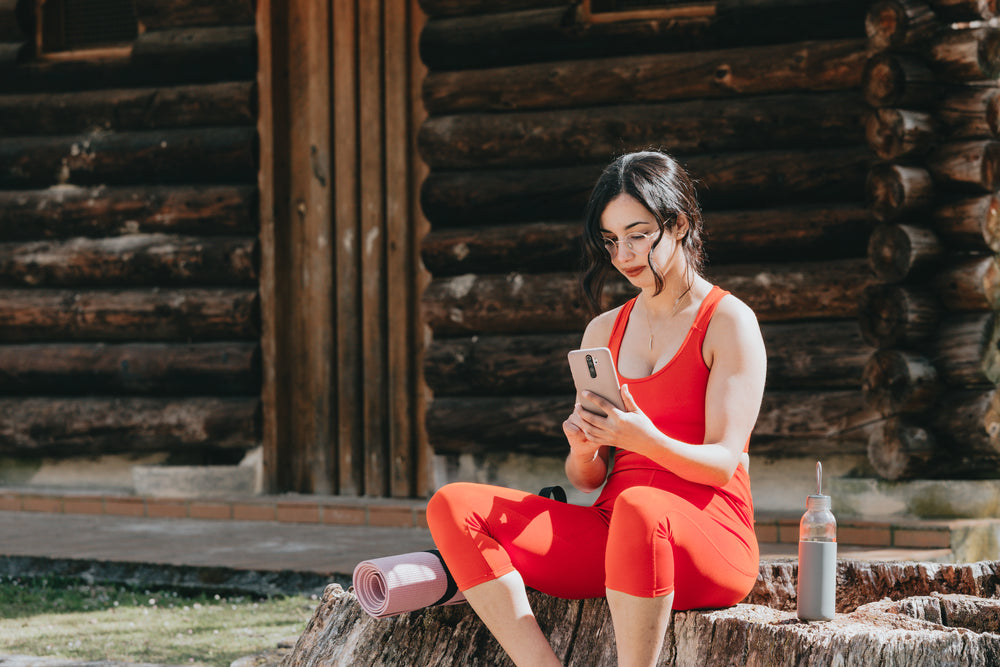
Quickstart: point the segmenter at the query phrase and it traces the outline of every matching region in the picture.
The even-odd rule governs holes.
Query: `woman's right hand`
[[[570,447],[570,456],[585,462],[593,461],[600,447],[599,445],[588,440],[582,427],[581,416],[579,412],[583,410],[581,404],[577,403],[573,411],[563,423],[563,430]]]
[[[565,470],[567,477],[574,487],[585,493],[591,493],[602,485],[607,475],[609,454],[606,450],[603,455],[601,451],[602,447],[587,438],[582,427],[580,413],[583,409],[578,403],[573,412],[563,423],[563,429],[570,447],[570,451],[565,463]]]

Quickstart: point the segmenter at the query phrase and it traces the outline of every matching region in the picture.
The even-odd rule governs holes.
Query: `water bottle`
[[[801,620],[832,620],[835,614],[836,584],[836,521],[831,511],[831,497],[822,494],[822,464],[817,461],[817,493],[806,497],[806,511],[801,520],[798,550],[797,615]]]

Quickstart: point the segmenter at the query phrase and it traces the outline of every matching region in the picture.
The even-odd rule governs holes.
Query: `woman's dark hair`
[[[688,222],[688,229],[680,243],[688,264],[699,275],[704,265],[702,242],[703,220],[692,179],[672,157],[660,151],[643,151],[622,155],[609,165],[596,183],[586,208],[584,235],[584,262],[586,267],[583,279],[583,289],[593,311],[598,314],[602,309],[601,298],[605,281],[615,271],[601,231],[601,217],[608,204],[621,194],[628,194],[644,206],[656,219],[659,231],[650,250],[650,255],[665,233],[672,233],[677,224],[677,213],[684,213]],[[647,255],[647,262],[653,271],[657,295],[664,289],[663,280]]]

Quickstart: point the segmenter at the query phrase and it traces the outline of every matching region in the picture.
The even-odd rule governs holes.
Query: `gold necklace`
[[[647,303],[643,305],[647,321],[647,326],[649,333],[649,350],[652,351],[653,341],[653,329],[651,325],[650,310]],[[673,305],[673,306],[670,316],[671,320],[675,314],[682,299],[690,292],[692,286],[690,283],[687,288],[678,296]]]

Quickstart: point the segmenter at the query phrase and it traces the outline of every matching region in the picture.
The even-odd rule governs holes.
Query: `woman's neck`
[[[698,286],[699,276],[688,271],[686,276],[682,275],[667,279],[663,288],[659,294],[654,294],[656,288],[648,287],[643,290],[641,297],[644,306],[653,317],[671,317],[682,309],[686,304],[690,303]]]

